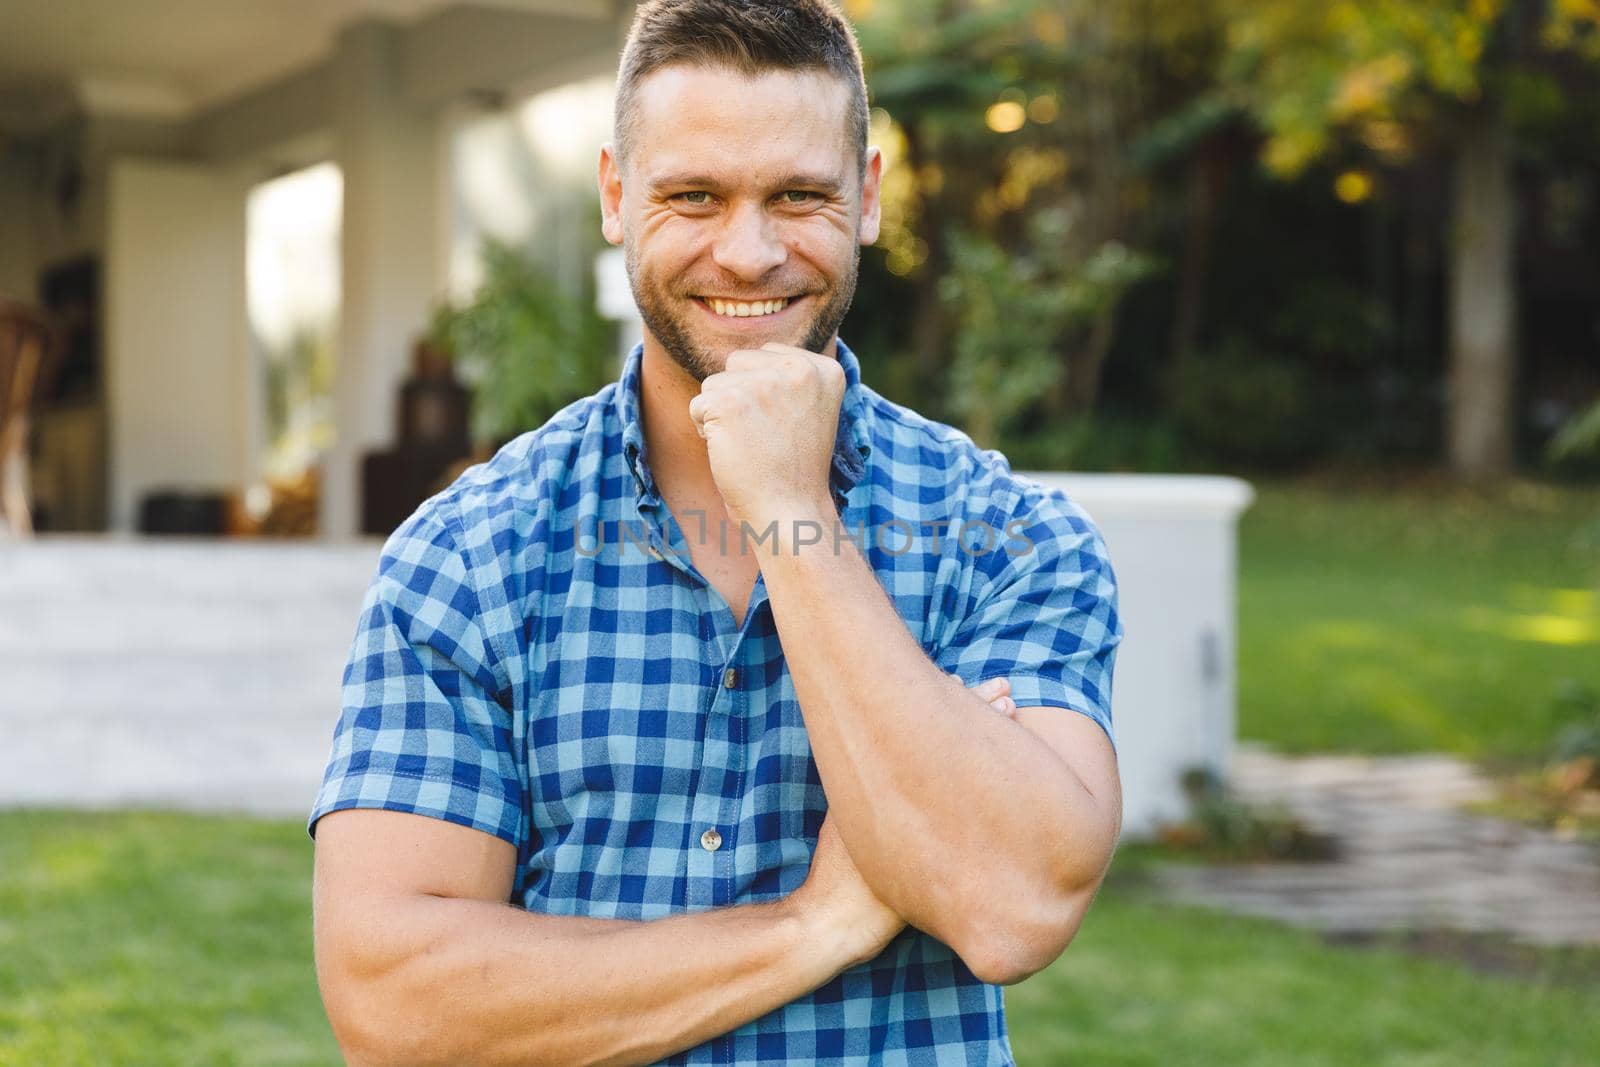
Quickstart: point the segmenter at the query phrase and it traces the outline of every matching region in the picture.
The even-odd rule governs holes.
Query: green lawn
[[[1570,1067],[1593,1064],[1600,1044],[1600,950],[1525,950],[1532,963],[1516,977],[1477,973],[1457,963],[1426,959],[1392,949],[1333,947],[1311,932],[1205,910],[1155,902],[1133,885],[1141,866],[1159,854],[1147,846],[1122,849],[1109,881],[1068,951],[1049,969],[1006,991],[1013,1048],[1021,1065],[1168,1065],[1412,1067],[1476,1064]]]
[[[320,1009],[312,971],[309,904],[310,844],[300,824],[167,814],[0,813],[0,1065],[128,1065],[333,1064],[339,1059]],[[1577,1065],[1600,1043],[1600,963],[1585,964],[1586,981],[1572,982],[1569,971],[1514,979],[1476,974],[1458,966],[1372,950],[1328,947],[1312,936],[1270,925],[1152,903],[1130,884],[1151,852],[1129,847],[1074,945],[1052,968],[1007,991],[1014,1050],[1027,1067],[1057,1064],[1515,1064]]]
[[[1542,753],[1569,712],[1556,699],[1563,681],[1575,681],[1600,694],[1600,491],[1523,484],[1491,494],[1420,485],[1393,492],[1258,484],[1259,499],[1241,522],[1239,610],[1240,734],[1289,751],[1333,750],[1371,752],[1447,750],[1471,757],[1525,757]]]
[[[312,968],[309,893],[311,843],[300,824],[148,813],[111,814],[11,812],[0,814],[0,1065],[194,1065],[339,1063],[339,1057],[320,1006]]]

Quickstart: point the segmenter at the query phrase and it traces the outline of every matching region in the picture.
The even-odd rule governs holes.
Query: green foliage
[[[1346,136],[1388,161],[1406,160],[1420,140],[1435,134],[1450,114],[1494,99],[1518,122],[1545,123],[1568,105],[1555,81],[1536,67],[1552,52],[1600,62],[1600,6],[1589,0],[1554,0],[1532,4],[1509,0],[1435,0],[1431,2],[1276,0],[1216,0],[1229,25],[1228,44],[1219,73],[1229,96],[1252,113],[1268,136],[1262,156],[1270,168],[1283,176],[1296,176]],[[1524,21],[1537,27],[1533,35],[1521,33]]]
[[[1563,426],[1549,444],[1546,454],[1546,461],[1556,467],[1578,467],[1600,464],[1600,400],[1585,411],[1575,416]]]
[[[1133,142],[1130,148],[1130,159],[1141,168],[1146,169],[1167,165],[1180,160],[1208,137],[1219,132],[1235,120],[1240,113],[1239,105],[1220,92],[1201,92],[1172,113],[1157,119],[1146,133]]]
[[[1586,758],[1600,764],[1600,692],[1574,679],[1565,679],[1558,690],[1557,701],[1563,716],[1569,720],[1557,734],[1552,749],[1552,760],[1559,762]]]
[[[1446,334],[1436,302],[1440,249],[1450,240],[1425,203],[1461,131],[1501,113],[1523,167],[1544,156],[1583,174],[1592,165],[1596,67],[1581,60],[1600,57],[1600,9],[1590,0],[1202,0],[1159,8],[1068,0],[860,0],[849,5],[861,36],[886,161],[882,257],[865,259],[863,273],[893,274],[892,282],[865,289],[896,294],[896,310],[871,305],[873,344],[888,364],[880,378],[931,415],[959,423],[986,444],[1045,434],[1040,450],[1062,452],[1071,433],[1060,423],[1096,404],[1104,365],[1105,400],[1121,408],[1155,408],[1167,363],[1197,348],[1216,359],[1231,336],[1278,363],[1301,365],[1299,391],[1318,400],[1307,416],[1304,451],[1282,425],[1209,433],[1211,396],[1189,400],[1183,422],[1227,456],[1268,454],[1266,462],[1437,453]],[[1080,274],[1109,245],[1183,265],[1169,289],[1160,278],[1106,294],[1105,335],[1086,339],[1082,324],[1067,326],[1060,294],[1022,294],[1017,287]],[[1046,266],[1031,235],[1038,214],[1060,210],[1078,220]],[[1269,227],[1241,219],[1262,217],[1261,186],[1278,186],[1285,210]],[[1261,394],[1293,392],[1295,372],[1274,366]],[[1270,172],[1245,176],[1246,162],[1259,150]],[[1053,336],[1057,367],[1045,362],[1040,345]]]
[[[1172,411],[1184,438],[1216,460],[1267,468],[1283,468],[1304,458],[1313,443],[1310,424],[1311,408],[1308,376],[1302,363],[1253,349],[1236,337],[1212,352],[1194,354],[1180,363],[1172,377]]]
[[[1062,383],[1066,367],[1059,354],[1064,345],[1085,343],[1083,334],[1113,309],[1125,290],[1154,270],[1154,260],[1111,241],[1080,262],[1067,251],[1071,215],[1060,208],[1038,210],[1028,218],[1027,240],[1021,252],[1009,253],[992,240],[973,233],[951,233],[951,268],[940,281],[940,291],[955,335],[948,404],[980,443],[994,444],[1002,430]]]
[[[954,360],[949,377],[948,405],[979,443],[993,443],[999,428],[1059,383],[1063,369],[1054,348],[1066,325],[1067,311],[1061,290],[1038,284],[1036,263],[1010,257],[992,241],[966,234],[954,234],[951,241],[951,268],[940,281],[940,295],[953,315]]]
[[[1020,424],[1003,433],[999,447],[1016,470],[1126,472],[1174,472],[1192,469],[1190,454],[1176,428],[1169,422],[1099,412],[1066,420],[1040,419],[1031,424]]]
[[[482,439],[504,440],[540,425],[565,404],[597,391],[612,378],[613,328],[597,313],[591,299],[575,300],[562,293],[556,283],[519,249],[492,240],[484,245],[485,279],[471,301],[459,307],[441,306],[436,312],[430,336],[456,360],[474,393],[474,431]]]
[[[853,6],[886,157],[883,228],[884,268],[907,283],[917,315],[898,355],[927,383],[933,412],[960,424],[988,445],[1041,405],[1060,416],[1090,409],[1097,392],[1101,364],[1112,340],[1115,307],[1129,287],[1155,269],[1136,231],[1134,204],[1145,186],[1128,162],[1129,147],[1148,123],[1140,79],[1152,49],[1187,38],[1196,23],[1180,10],[1154,20],[1116,5],[1034,0],[876,0]]]
[[[1417,109],[1433,98],[1469,103],[1479,98],[1482,84],[1481,64],[1506,0],[1443,0],[1427,3],[1398,3],[1393,0],[1341,0],[1337,2],[1220,0],[1229,18],[1228,50],[1220,74],[1232,93],[1252,112],[1268,135],[1262,156],[1271,169],[1285,176],[1299,175],[1312,161],[1329,152],[1337,132],[1348,131],[1378,153],[1401,159],[1411,148]]]
[[[1181,784],[1191,807],[1188,821],[1163,828],[1162,839],[1167,843],[1220,862],[1255,862],[1268,860],[1325,861],[1339,858],[1338,843],[1332,836],[1310,829],[1283,804],[1255,806],[1238,797],[1212,768],[1197,765],[1182,773]]]

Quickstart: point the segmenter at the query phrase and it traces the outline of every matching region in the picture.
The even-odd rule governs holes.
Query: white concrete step
[[[0,542],[0,805],[153,806],[294,816],[308,812],[318,786],[338,712],[341,675],[364,592],[379,557],[380,539],[337,544],[44,536],[33,542]]]

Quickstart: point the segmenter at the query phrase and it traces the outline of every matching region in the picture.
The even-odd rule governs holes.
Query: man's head
[[[617,94],[615,141],[601,152],[600,175],[605,237],[625,249],[630,282],[650,337],[697,381],[721,369],[729,352],[775,341],[826,352],[854,294],[860,247],[877,239],[880,155],[867,146],[867,105],[858,50],[852,32],[829,0],[649,0],[641,5],[622,58]]]

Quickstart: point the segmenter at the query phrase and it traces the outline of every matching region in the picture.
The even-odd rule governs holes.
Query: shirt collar
[[[870,437],[864,416],[865,402],[858,358],[840,339],[836,344],[838,358],[846,378],[846,389],[842,400],[830,470],[830,487],[835,504],[842,510],[847,492],[862,479],[871,450]],[[649,468],[641,415],[640,389],[643,346],[641,341],[625,357],[615,397],[616,412],[622,427],[623,454],[632,474],[640,503],[659,499]]]

